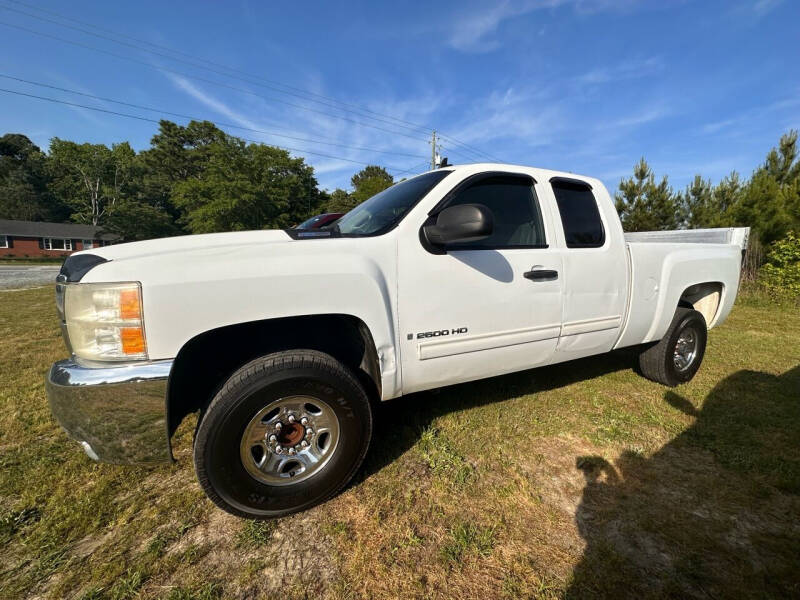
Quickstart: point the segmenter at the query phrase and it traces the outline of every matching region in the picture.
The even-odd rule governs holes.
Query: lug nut
[[[308,424],[308,418],[306,417],[302,417],[300,423],[304,426]]]
[[[276,454],[280,454],[283,452],[283,448],[281,446],[277,446],[275,449]]]
[[[274,442],[277,440],[277,436],[274,434],[268,436],[270,437],[268,438],[270,442]]]
[[[296,419],[294,415],[290,414],[288,417],[288,421],[291,423],[294,423]]]
[[[279,431],[280,431],[282,427],[282,423],[280,421],[275,424],[275,429]]]
[[[302,440],[301,442],[301,446],[304,448],[308,446],[308,442],[306,440]]]
[[[307,428],[306,431],[306,436],[310,436],[309,437],[313,434],[313,430],[311,428]]]
[[[297,454],[295,448],[291,447],[293,448],[289,448],[288,453],[291,455]]]

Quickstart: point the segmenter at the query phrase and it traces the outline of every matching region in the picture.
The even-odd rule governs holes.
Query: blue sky
[[[793,0],[731,0],[723,2],[679,0],[539,0],[508,2],[350,2],[347,6],[326,2],[136,2],[0,0],[0,74],[85,93],[258,130],[346,146],[324,145],[223,126],[234,135],[296,148],[314,167],[323,188],[348,187],[350,176],[366,162],[419,173],[430,154],[427,131],[433,127],[447,135],[442,153],[455,163],[475,162],[475,154],[452,139],[508,162],[561,169],[601,177],[612,191],[642,155],[646,157],[658,175],[668,174],[674,187],[684,187],[696,172],[716,181],[734,169],[748,176],[783,132],[800,127],[800,2]],[[51,136],[107,144],[128,139],[136,149],[146,148],[158,125],[0,92],[0,133],[21,131],[45,149]],[[0,77],[1,88],[157,119],[164,115]],[[191,63],[203,58],[222,66],[202,68],[172,60],[168,55]],[[53,21],[100,34],[111,40],[60,26]],[[108,32],[112,31],[157,45],[151,46]],[[90,46],[95,50],[57,40],[52,36]],[[98,27],[66,21],[55,13]]]

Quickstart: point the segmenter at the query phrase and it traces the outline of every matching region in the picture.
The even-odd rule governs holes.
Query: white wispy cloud
[[[609,65],[598,67],[579,76],[575,79],[580,83],[591,84],[603,84],[623,80],[634,79],[644,77],[658,73],[663,69],[663,62],[660,57],[655,56],[644,59],[630,59],[613,65]]]
[[[168,78],[180,89],[202,104],[213,110],[219,114],[241,126],[253,129],[259,129],[258,125],[253,121],[238,112],[223,102],[205,92],[183,77],[170,73],[165,73]]]
[[[510,87],[493,91],[484,97],[474,99],[459,129],[458,138],[472,144],[485,144],[500,138],[515,139],[520,140],[531,146],[542,144],[557,129],[562,106],[559,102],[543,97],[541,91],[536,89],[521,89]]]
[[[672,114],[672,110],[668,107],[662,104],[656,104],[646,107],[640,111],[629,115],[623,116],[609,123],[609,127],[625,127],[638,126],[662,119]]]
[[[405,129],[399,124],[393,124],[370,118],[370,110],[405,120],[424,119],[436,111],[441,104],[440,97],[430,94],[408,98],[375,98],[367,103],[362,102],[361,115],[291,99],[292,106],[270,101],[257,95],[237,95],[235,103],[222,98],[230,94],[213,93],[178,75],[166,73],[166,77],[180,90],[212,112],[208,119],[215,122],[217,114],[220,119],[251,130],[274,131],[275,135],[250,131],[232,131],[232,135],[288,148],[296,156],[305,156],[308,163],[312,164],[322,186],[329,188],[348,185],[350,175],[368,163],[385,165],[396,171],[408,168],[427,154],[426,133]],[[325,88],[318,82],[313,86],[315,93],[324,94]],[[407,153],[413,156],[394,156],[379,151]],[[407,135],[391,134],[383,130],[396,130]],[[307,105],[313,110],[308,111],[298,107]],[[291,139],[278,134],[311,140]],[[324,144],[326,140],[340,145]],[[375,152],[361,148],[375,148]]]
[[[510,18],[528,13],[539,8],[539,2],[515,3],[506,0],[492,4],[481,10],[466,14],[455,20],[448,41],[450,46],[458,50],[468,52],[487,52],[500,47],[500,42],[495,39],[489,39],[490,35],[495,33],[502,22]]]
[[[752,7],[753,12],[758,16],[763,16],[767,14],[775,9],[782,4],[784,0],[757,0]]]
[[[792,123],[796,120],[795,109],[800,106],[800,96],[793,96],[775,100],[765,105],[754,106],[727,119],[710,122],[701,127],[701,132],[710,135],[729,130],[736,124],[740,133],[749,132],[752,127],[761,128],[764,120],[773,121],[782,117],[790,119],[789,128],[793,127]]]
[[[626,10],[642,2],[642,0],[524,0],[502,0],[498,2],[484,4],[475,10],[466,9],[460,16],[456,16],[449,27],[447,42],[450,47],[463,52],[476,53],[490,52],[502,46],[501,41],[493,37],[504,21],[537,11],[557,8],[570,5],[577,13],[594,13],[612,10]]]
[[[731,126],[739,121],[738,117],[719,121],[708,123],[704,125],[701,129],[702,133],[707,134],[711,134],[716,133]]]

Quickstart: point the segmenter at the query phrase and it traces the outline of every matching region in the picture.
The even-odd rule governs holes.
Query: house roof
[[[7,220],[0,219],[0,235],[5,235],[31,237],[49,237],[79,239],[92,239],[113,240],[119,237],[112,233],[100,233],[103,229],[97,226],[81,224]]]

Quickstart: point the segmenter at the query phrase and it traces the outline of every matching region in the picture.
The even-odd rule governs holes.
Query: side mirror
[[[481,204],[465,204],[447,207],[438,214],[435,224],[431,224],[424,227],[424,232],[428,242],[436,246],[444,246],[449,244],[470,242],[486,238],[493,233],[493,216],[491,211],[485,206]]]

